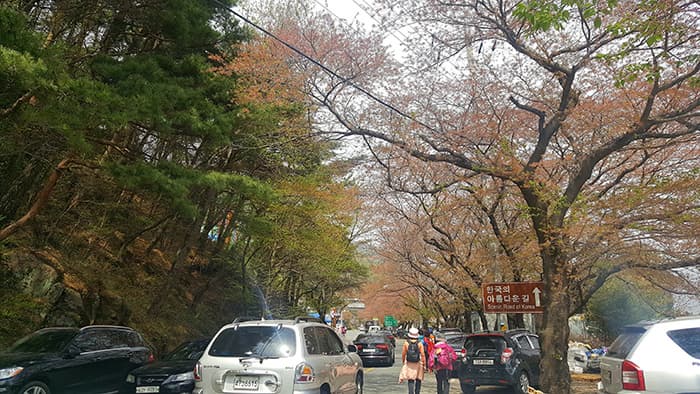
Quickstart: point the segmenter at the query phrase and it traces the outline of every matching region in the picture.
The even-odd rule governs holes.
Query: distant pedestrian
[[[399,377],[399,383],[403,383],[403,381],[408,381],[408,394],[420,394],[421,384],[424,377],[424,370],[426,365],[426,360],[423,345],[419,339],[419,332],[417,328],[411,328],[408,333],[408,338],[404,343],[402,353],[402,361],[403,363]]]
[[[436,342],[428,360],[429,369],[435,371],[437,386],[437,394],[449,394],[450,388],[449,380],[453,369],[453,361],[457,360],[457,355],[455,351],[446,341],[446,339],[443,334],[438,334],[436,338]]]
[[[426,360],[428,360],[431,353],[432,353],[435,342],[435,338],[433,334],[432,329],[427,328],[423,330],[423,335],[421,339],[423,344],[425,356]],[[428,371],[429,367],[427,363],[424,366],[425,370]],[[432,372],[432,370],[429,371]]]

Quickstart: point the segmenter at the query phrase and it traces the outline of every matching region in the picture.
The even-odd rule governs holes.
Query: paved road
[[[365,377],[364,394],[407,394],[408,390],[407,383],[398,384],[398,378],[401,367],[401,356],[400,352],[403,341],[402,339],[397,339],[396,362],[392,367],[375,367],[371,366],[365,367]],[[434,374],[426,373],[425,378],[422,384],[421,394],[436,394],[436,382]],[[500,394],[511,393],[513,392],[503,388],[493,387],[479,387],[476,393],[493,394]],[[450,394],[461,394],[461,390],[457,379],[451,379]],[[347,332],[345,339],[347,343],[351,343],[360,331],[351,330]]]

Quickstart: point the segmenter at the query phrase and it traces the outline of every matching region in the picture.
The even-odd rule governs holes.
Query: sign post
[[[484,313],[543,313],[544,311],[542,304],[542,294],[544,287],[544,282],[505,282],[503,283],[487,283],[482,285],[482,294]]]

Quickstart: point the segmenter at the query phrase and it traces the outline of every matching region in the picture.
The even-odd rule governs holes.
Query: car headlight
[[[135,383],[135,376],[131,374],[128,374],[126,378],[126,382],[129,383]]]
[[[194,380],[194,375],[193,371],[188,372],[174,375],[172,375],[166,379],[163,383],[163,384],[179,382],[191,380]]]
[[[18,367],[12,367],[8,368],[0,369],[0,380],[12,378],[12,377],[16,376],[22,372],[24,368],[22,367],[16,366]]]

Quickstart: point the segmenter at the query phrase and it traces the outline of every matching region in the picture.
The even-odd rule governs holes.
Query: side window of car
[[[529,341],[528,340],[527,336],[523,335],[516,338],[519,345],[522,349],[527,350],[531,350],[533,349]]]
[[[337,336],[330,328],[318,328],[322,333],[321,337],[326,339],[324,341],[326,345],[325,348],[325,354],[334,355],[338,355],[343,353],[343,344],[341,340]]]
[[[527,336],[530,341],[530,342],[535,350],[540,350],[540,346],[539,337],[535,335],[529,335]]]
[[[91,352],[113,348],[113,341],[111,333],[107,330],[89,330],[83,332],[75,338],[74,345],[82,352]]]
[[[110,342],[110,348],[127,348],[139,346],[138,334],[132,331],[122,330],[109,330]]]
[[[667,334],[673,341],[689,355],[695,358],[700,358],[700,327],[694,327],[696,328],[691,328],[669,331]]]
[[[307,350],[307,354],[316,355],[321,354],[321,350],[319,346],[318,339],[315,332],[314,327],[305,327],[303,331],[305,345]]]
[[[314,333],[318,341],[320,353],[326,355],[332,354],[332,349],[329,343],[328,336],[325,329],[321,327],[314,327]]]

